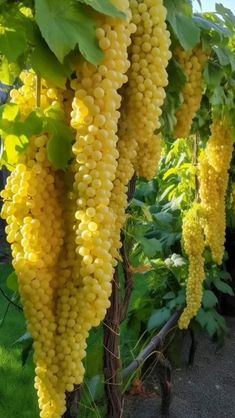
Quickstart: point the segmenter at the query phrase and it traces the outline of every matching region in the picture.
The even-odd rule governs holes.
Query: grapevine
[[[231,28],[222,14],[221,22],[217,15],[214,24],[211,16],[190,16],[191,1],[179,2],[179,11],[172,3],[161,0],[107,0],[102,2],[67,0],[33,0],[27,8],[16,2],[3,2],[0,35],[0,74],[7,65],[9,84],[13,84],[7,103],[0,108],[1,164],[11,170],[1,197],[3,201],[1,216],[6,222],[7,240],[11,247],[12,265],[18,278],[19,292],[28,330],[33,340],[35,371],[35,382],[41,418],[61,418],[70,413],[67,402],[80,387],[91,389],[87,381],[89,372],[90,338],[102,331],[103,320],[108,338],[104,338],[104,372],[100,379],[105,388],[110,384],[118,390],[106,390],[113,412],[116,406],[112,393],[121,398],[120,363],[118,341],[120,325],[132,301],[131,290],[135,282],[134,273],[151,273],[151,290],[145,289],[154,309],[154,320],[147,318],[149,330],[160,312],[170,315],[177,308],[174,317],[181,329],[187,329],[193,317],[198,323],[198,312],[204,313],[204,288],[213,288],[207,279],[204,285],[207,268],[219,269],[224,255],[226,219],[226,197],[233,151],[234,111],[233,42],[228,39]],[[191,132],[197,132],[193,160],[190,144],[175,138],[187,138]],[[179,21],[192,22],[192,33],[179,25]],[[136,181],[136,194],[129,206],[130,190]],[[121,416],[122,401],[118,398],[115,418]],[[109,341],[116,338],[114,351],[110,350]],[[164,286],[159,286],[159,276],[164,275]],[[116,356],[110,371],[106,364]],[[215,306],[209,312],[218,314]]]

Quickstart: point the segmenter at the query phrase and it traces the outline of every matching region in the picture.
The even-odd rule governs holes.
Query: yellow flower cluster
[[[189,270],[187,284],[186,300],[187,304],[179,320],[179,329],[187,329],[191,319],[195,316],[200,308],[203,294],[203,282],[205,277],[204,266],[204,260],[203,253],[205,245],[204,236],[204,232],[201,215],[202,209],[199,204],[195,203],[191,209],[186,214],[183,220],[183,226],[182,230],[183,244],[184,249],[189,261]]]
[[[203,92],[203,84],[202,79],[203,69],[206,62],[208,58],[208,51],[204,51],[200,46],[189,52],[185,52],[185,51],[179,48],[175,52],[175,56],[185,74],[187,80],[182,92],[183,98],[183,103],[178,111],[177,110],[176,117],[177,121],[174,132],[174,137],[179,138],[183,137],[184,138],[188,137],[190,133],[193,120],[195,117],[198,110],[199,110]]]
[[[200,195],[202,207],[205,209],[206,216],[205,225],[205,231],[206,241],[211,250],[213,259],[217,263],[221,265],[224,253],[225,229],[226,225],[225,212],[225,200],[228,183],[228,172],[232,156],[233,148],[233,142],[232,131],[228,121],[225,119],[215,119],[211,127],[211,135],[206,147],[205,151],[200,160],[199,174],[200,188]]]

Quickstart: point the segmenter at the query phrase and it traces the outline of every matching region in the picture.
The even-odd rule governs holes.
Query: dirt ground
[[[173,397],[170,412],[170,418],[235,418],[235,318],[228,318],[229,334],[226,338],[225,344],[222,348],[218,350],[215,344],[211,342],[206,334],[200,335],[198,347],[196,352],[194,366],[190,367],[186,366],[173,371]],[[126,413],[125,418],[155,418],[160,417],[160,400],[158,396],[152,399],[147,399],[140,397],[129,397],[126,402]]]

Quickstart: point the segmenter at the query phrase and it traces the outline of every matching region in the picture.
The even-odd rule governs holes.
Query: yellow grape
[[[199,169],[200,195],[202,206],[206,211],[205,231],[206,241],[211,250],[213,259],[216,263],[221,264],[223,259],[224,251],[225,232],[226,224],[225,201],[229,175],[228,172],[232,156],[233,148],[233,140],[231,127],[229,123],[226,119],[214,119],[211,128],[211,134],[204,153],[201,157]]]
[[[183,220],[182,235],[184,249],[189,261],[189,270],[187,283],[186,300],[187,304],[179,320],[179,329],[187,329],[190,321],[197,313],[200,308],[203,294],[203,282],[205,277],[204,266],[204,258],[203,253],[205,245],[204,238],[204,233],[202,219],[202,214],[203,210],[199,204],[195,203],[191,209],[186,214]]]
[[[37,77],[34,71],[31,69],[29,70],[23,70],[19,76],[23,84],[20,88],[16,89],[12,89],[10,93],[11,102],[19,105],[22,119],[24,119],[35,109],[36,105],[36,98],[37,94],[36,91]],[[63,94],[61,89],[50,86],[48,82],[41,78],[40,104],[40,108],[44,109],[51,105],[55,105],[59,103],[62,108],[63,106]]]
[[[34,358],[36,365],[36,371],[35,386],[38,392],[40,409],[42,418],[49,416],[54,418],[63,412],[65,408],[64,392],[59,393],[57,389],[57,375],[51,367],[54,361],[55,353],[55,339],[56,327],[55,304],[56,300],[55,295],[57,284],[57,265],[64,239],[64,229],[61,214],[60,196],[55,185],[55,173],[47,159],[46,144],[48,139],[46,135],[40,136],[31,138],[30,146],[27,153],[21,157],[21,161],[8,178],[5,189],[2,194],[4,201],[1,216],[6,219],[8,225],[6,229],[7,237],[12,249],[13,264],[19,280],[19,288],[28,328],[34,340]]]
[[[110,232],[115,220],[114,215],[109,205],[116,171],[118,154],[117,147],[117,138],[118,121],[120,114],[118,110],[121,104],[121,97],[118,91],[127,80],[126,73],[129,67],[127,49],[131,42],[130,36],[136,27],[130,23],[129,1],[116,1],[112,4],[114,4],[127,14],[128,20],[123,20],[97,15],[97,36],[99,44],[104,53],[104,60],[98,67],[83,61],[78,67],[76,79],[72,81],[71,86],[75,91],[75,95],[72,105],[71,124],[76,130],[76,140],[73,146],[73,152],[76,158],[74,182],[74,192],[76,196],[76,253],[79,259],[80,269],[79,285],[75,283],[63,293],[63,304],[69,308],[69,319],[66,323],[64,338],[72,342],[63,352],[63,360],[64,368],[63,381],[67,390],[72,391],[73,385],[82,382],[84,373],[82,361],[85,355],[86,341],[91,326],[97,326],[104,317],[107,309],[110,305],[109,299],[111,292],[111,282],[113,274],[113,263],[110,251],[111,247]],[[74,343],[77,349],[73,348]]]
[[[170,43],[169,34],[166,28],[166,10],[163,5],[162,1],[147,1],[138,2],[134,0],[130,2],[132,13],[132,22],[137,25],[137,30],[132,36],[132,44],[129,50],[130,68],[128,72],[128,85],[124,90],[121,117],[119,123],[118,138],[118,146],[119,157],[114,186],[111,197],[110,205],[116,217],[115,228],[112,228],[112,253],[114,260],[120,258],[119,251],[121,246],[120,233],[125,223],[126,215],[128,184],[134,173],[134,162],[138,174],[149,179],[155,174],[160,156],[160,135],[154,135],[154,130],[160,127],[159,118],[161,114],[161,109],[165,96],[164,88],[168,83],[166,68],[171,55],[169,49]]]
[[[198,110],[199,110],[203,92],[203,69],[205,64],[208,59],[209,51],[204,51],[201,46],[199,46],[189,52],[187,52],[182,49],[178,48],[175,52],[175,56],[185,74],[186,78],[186,83],[184,87],[182,92],[183,98],[183,103],[177,112],[176,115],[177,122],[175,127],[174,134],[175,138],[185,138],[189,136],[191,129],[192,124]]]

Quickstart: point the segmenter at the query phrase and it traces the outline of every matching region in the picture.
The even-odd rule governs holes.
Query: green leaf
[[[124,13],[119,10],[108,0],[78,0],[79,2],[84,3],[89,6],[90,6],[97,11],[101,13],[109,16],[114,17],[125,19],[126,17],[125,13]]]
[[[35,8],[36,10],[35,17],[43,37],[53,52],[61,63],[63,62],[66,55],[78,45],[81,53],[88,61],[94,64],[97,64],[101,62],[103,58],[103,53],[99,47],[96,37],[96,29],[95,20],[89,15],[83,5],[78,3],[74,0],[66,1],[68,0],[41,0],[35,0]]]
[[[230,286],[217,277],[213,282],[214,286],[220,291],[223,293],[227,294],[231,296],[234,296],[234,292],[231,286]]]
[[[210,86],[212,88],[217,87],[220,85],[222,78],[224,74],[224,70],[223,69],[219,64],[209,61],[206,66],[204,72],[204,77],[206,84]]]
[[[13,270],[12,265],[9,263],[4,264],[6,263],[2,264],[0,264],[0,283],[4,283],[4,285],[7,278]]]
[[[211,337],[216,333],[219,327],[218,323],[217,323],[215,315],[213,310],[211,310],[207,312],[207,316],[206,329]]]
[[[228,49],[216,46],[213,46],[213,50],[214,50],[219,60],[219,63],[223,66],[229,65],[230,63],[229,55],[229,51]]]
[[[17,58],[26,51],[27,47],[27,44],[26,39],[22,31],[17,31],[12,29],[7,31],[7,28],[4,32],[0,31],[0,54],[6,57],[8,61],[12,62],[16,62]]]
[[[4,84],[11,85],[13,84],[16,78],[19,74],[20,73],[20,69],[18,65],[15,63],[9,63],[9,62],[6,57],[0,57],[0,81],[4,83]]]
[[[210,99],[210,101],[213,106],[217,106],[225,103],[226,98],[224,90],[222,86],[218,86],[214,88],[213,93]]]
[[[34,135],[38,135],[42,133],[43,131],[43,119],[38,115],[36,111],[32,112],[31,112],[24,122],[25,123],[20,123],[16,124],[16,132],[20,135],[24,135],[28,137],[29,138]]]
[[[187,80],[186,76],[178,62],[175,59],[171,59],[169,64],[167,68],[168,77],[169,87],[169,91],[173,90],[173,91],[182,89],[182,88],[185,84]]]
[[[166,0],[165,4],[167,8],[167,19],[171,26],[174,33],[182,47],[186,50],[190,50],[194,48],[200,41],[200,30],[198,26],[194,22],[191,17],[191,13],[185,14],[184,13],[185,10],[179,10],[179,2],[170,0]]]
[[[202,304],[205,309],[209,309],[214,307],[218,302],[218,300],[214,293],[210,290],[204,290]]]
[[[221,36],[229,37],[231,36],[231,32],[226,28],[216,23],[211,21],[200,14],[196,14],[193,16],[193,20],[200,28],[204,29],[209,32],[212,31],[216,32]]]
[[[26,147],[28,146],[29,142],[28,138],[24,135],[17,136],[12,134],[11,134],[4,136],[4,150],[3,157],[7,164],[11,166],[13,166],[18,162],[19,154],[25,151]]]
[[[200,324],[202,328],[204,328],[207,322],[207,312],[202,308],[201,307],[197,314],[196,319],[196,321]]]
[[[48,47],[46,43],[41,39],[36,46],[32,54],[31,59],[32,67],[36,73],[58,87],[65,88],[66,81],[70,74],[70,70],[68,66],[61,64],[53,53]]]
[[[14,270],[7,278],[6,282],[8,289],[9,289],[15,292],[18,291],[18,279],[16,274]]]
[[[162,248],[161,242],[155,238],[148,239],[143,237],[139,238],[138,239],[138,240],[142,246],[144,252],[147,257],[153,257],[157,254],[155,253],[161,252]]]
[[[11,121],[15,120],[17,116],[19,113],[19,108],[17,104],[10,103],[6,103],[1,109],[1,117],[6,120]]]
[[[156,328],[159,328],[166,323],[169,318],[170,318],[171,312],[167,307],[164,307],[164,308],[154,311],[149,320],[147,325],[148,331],[151,331]]]
[[[99,374],[92,377],[87,383],[87,387],[89,391],[89,395],[90,395],[93,401],[94,401],[97,399],[97,395],[98,395],[100,391],[100,387],[102,384],[103,378],[102,380],[102,375]]]
[[[47,117],[45,124],[45,131],[49,133],[50,137],[47,146],[48,159],[53,165],[56,169],[60,169],[64,170],[68,167],[68,163],[72,156],[72,142],[74,141],[73,130],[67,126],[62,120],[58,119],[54,119],[51,117]],[[54,115],[51,113],[52,117]]]

